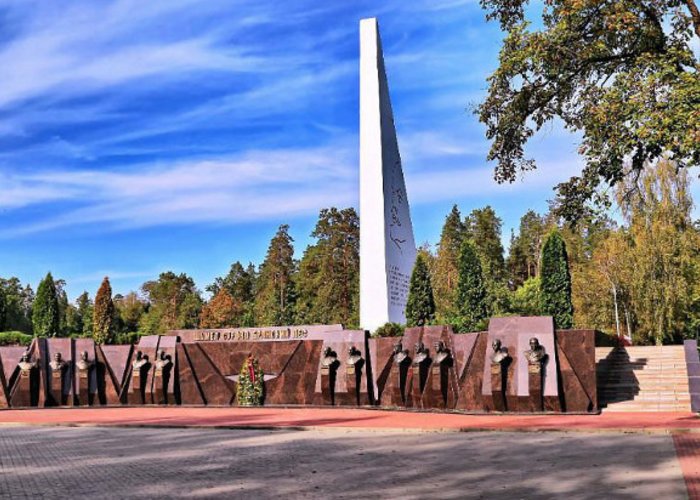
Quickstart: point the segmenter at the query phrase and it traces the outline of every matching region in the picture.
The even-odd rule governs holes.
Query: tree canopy
[[[481,0],[489,19],[498,21],[506,34],[499,57],[499,66],[488,80],[488,94],[477,110],[480,119],[487,127],[487,137],[492,143],[487,159],[496,161],[495,178],[500,182],[513,182],[521,172],[535,168],[535,161],[526,154],[525,146],[529,139],[546,124],[559,119],[568,130],[582,134],[579,152],[585,160],[583,173],[558,186],[558,213],[568,220],[576,220],[584,213],[587,202],[595,198],[600,183],[617,184],[629,174],[639,175],[647,163],[669,156],[680,168],[700,165],[700,63],[690,44],[700,42],[700,14],[695,0],[551,0],[537,7],[524,0]]]

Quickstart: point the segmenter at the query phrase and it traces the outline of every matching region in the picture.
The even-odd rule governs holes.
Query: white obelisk
[[[409,282],[416,256],[416,250],[407,196],[389,94],[377,22],[375,18],[361,20],[360,25],[360,323],[362,328],[372,331],[387,322],[405,323],[405,310],[408,294]]]

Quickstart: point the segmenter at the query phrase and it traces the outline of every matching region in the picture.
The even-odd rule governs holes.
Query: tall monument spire
[[[394,122],[377,22],[375,18],[361,20],[360,25],[360,323],[362,328],[372,331],[387,322],[405,323],[405,312],[410,278],[416,255],[416,250],[409,208]]]

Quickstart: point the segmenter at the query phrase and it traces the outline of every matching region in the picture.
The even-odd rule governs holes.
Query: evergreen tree
[[[94,307],[87,291],[84,291],[76,300],[77,312],[79,319],[79,329],[76,331],[83,337],[92,337],[93,327],[93,319]]]
[[[49,272],[44,279],[40,282],[34,302],[32,313],[32,319],[34,335],[40,337],[56,336],[60,330],[60,314],[56,288],[54,280],[50,272]]]
[[[546,236],[542,250],[542,259],[540,273],[542,309],[542,314],[553,316],[556,329],[564,329],[571,328],[573,323],[573,310],[571,290],[571,280],[566,245],[563,238],[558,230],[553,230]]]
[[[459,261],[459,279],[455,307],[459,313],[455,323],[461,331],[474,331],[485,327],[489,312],[487,304],[487,292],[480,261],[473,243],[469,240],[465,240],[461,249]]]
[[[506,265],[509,273],[508,280],[512,290],[521,286],[526,280],[538,276],[538,268],[540,260],[540,250],[542,237],[545,231],[545,224],[543,218],[532,210],[528,210],[520,219],[519,230],[517,236],[512,234],[510,243],[509,254]]]
[[[197,328],[202,304],[202,300],[192,278],[184,273],[178,275],[169,271],[160,274],[158,280],[145,282],[142,288],[143,294],[147,301],[147,312],[139,319],[139,330],[144,333],[155,334],[175,329]]]
[[[283,325],[292,323],[294,318],[294,302],[295,298],[293,277],[296,271],[296,263],[293,257],[294,251],[288,225],[281,225],[271,241],[258,278],[254,309],[257,323],[262,326]]]
[[[108,277],[105,277],[97,292],[95,299],[93,326],[93,337],[96,343],[101,344],[109,343],[112,339],[114,332],[114,324],[115,310],[112,298],[112,289]]]
[[[407,326],[423,326],[432,323],[435,318],[435,304],[431,282],[430,275],[423,252],[419,252],[417,256],[410,281],[409,291],[406,308],[406,312]]]
[[[436,307],[436,317],[438,322],[448,322],[457,316],[456,301],[458,278],[458,265],[461,247],[464,240],[465,229],[460,212],[455,204],[447,216],[442,230],[437,253],[432,271],[432,278]]]
[[[488,283],[499,283],[505,278],[505,268],[504,251],[501,239],[502,220],[496,214],[492,207],[487,206],[481,209],[474,209],[466,219],[465,224],[466,234],[474,244],[482,265],[484,277]]]
[[[316,243],[308,247],[300,263],[297,284],[296,319],[298,323],[339,323],[355,328],[359,323],[359,219],[355,210],[351,208],[341,210],[331,208],[321,210],[317,224],[311,235],[317,239]]]

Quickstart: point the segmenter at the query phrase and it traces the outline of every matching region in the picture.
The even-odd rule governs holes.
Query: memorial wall
[[[370,338],[364,330],[344,330],[340,325],[173,331],[165,335],[142,337],[138,345],[97,345],[89,339],[35,339],[30,347],[0,347],[0,408],[131,405],[199,405],[222,406],[251,404],[248,392],[256,388],[254,405],[367,406],[475,412],[597,412],[594,342],[594,330],[554,330],[550,317],[526,318],[492,318],[487,332],[456,334],[447,325],[406,329],[402,337]]]

